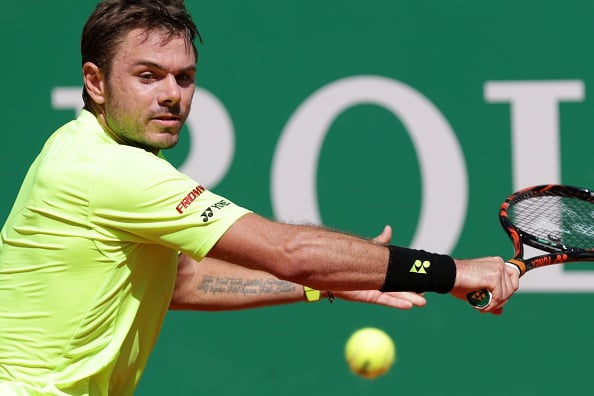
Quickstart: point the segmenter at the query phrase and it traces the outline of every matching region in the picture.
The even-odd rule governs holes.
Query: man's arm
[[[305,301],[303,286],[287,281],[281,280],[266,272],[248,269],[242,266],[211,258],[206,258],[199,262],[181,253],[179,257],[179,263],[174,293],[170,306],[173,310],[202,310],[211,311],[243,309]],[[336,298],[353,301],[377,304],[400,309],[409,309],[415,306],[424,306],[426,302],[424,296],[414,293],[404,292],[382,293],[376,290],[368,291],[338,291],[333,294]],[[374,240],[379,243],[387,243],[391,238],[391,228],[387,226],[384,231]],[[327,298],[327,294],[323,290],[321,298]]]
[[[179,265],[175,288],[170,306],[171,310],[192,310],[213,311],[236,310],[292,303],[305,301],[304,290],[302,285],[278,279],[270,274],[261,271],[251,270],[241,266],[208,257],[199,262],[183,254],[179,257]],[[368,291],[338,291],[332,294],[338,299],[375,304],[401,309],[408,309],[418,306],[424,306],[426,302],[423,296],[415,293],[403,292],[382,293],[376,290]],[[321,299],[328,298],[327,292],[321,291]]]
[[[178,261],[178,269],[175,287],[170,309],[201,310],[209,310],[207,311],[242,309],[270,305],[284,304],[303,300],[304,295],[303,288],[293,283],[279,279],[265,272],[248,269],[242,266],[211,258],[205,258],[199,262],[184,254],[180,254]]]
[[[268,220],[254,213],[250,213],[240,218],[220,239],[208,255],[230,263],[237,263],[250,269],[271,274],[279,279],[309,286],[321,290],[386,290],[385,286],[388,270],[388,264],[392,251],[386,247],[365,239],[315,226],[284,224]],[[462,299],[468,292],[485,288],[494,293],[492,302],[484,311],[501,314],[502,307],[518,287],[519,282],[517,271],[507,268],[500,257],[487,257],[473,260],[455,260],[455,279],[451,293]],[[405,274],[391,277],[396,281]]]

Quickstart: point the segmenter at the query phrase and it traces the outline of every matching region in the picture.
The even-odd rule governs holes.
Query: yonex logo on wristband
[[[456,276],[456,269],[455,262],[450,256],[426,252],[426,251],[388,245],[389,252],[388,267],[386,273],[386,278],[380,291],[411,291],[419,293],[428,291],[432,291],[440,293],[447,293],[452,290]]]
[[[414,273],[427,274],[426,269],[430,267],[431,264],[430,261],[422,261],[417,259],[414,263],[409,272]]]

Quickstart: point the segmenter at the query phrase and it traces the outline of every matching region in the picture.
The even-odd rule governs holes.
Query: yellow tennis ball
[[[358,375],[368,379],[373,379],[387,373],[395,361],[396,357],[396,350],[395,345],[391,337],[382,330],[372,327],[365,327],[354,332],[347,341],[345,348],[345,357],[351,371]]]

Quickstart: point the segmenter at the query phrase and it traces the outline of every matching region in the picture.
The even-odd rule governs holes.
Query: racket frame
[[[575,262],[594,261],[594,248],[584,249],[566,246],[560,243],[555,243],[549,240],[544,240],[517,228],[509,218],[509,208],[519,202],[531,198],[541,196],[553,196],[575,198],[594,203],[594,192],[589,189],[565,185],[551,184],[527,187],[516,192],[507,197],[501,205],[499,212],[499,218],[501,225],[511,241],[515,252],[514,257],[506,262],[507,265],[513,265],[519,272],[520,276],[533,269],[549,265]],[[490,304],[492,296],[490,291],[485,289],[468,293],[467,298],[470,304],[481,310]],[[549,253],[528,258],[524,258],[524,246],[529,246]]]

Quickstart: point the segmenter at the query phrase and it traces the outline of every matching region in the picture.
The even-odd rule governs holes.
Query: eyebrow
[[[133,67],[143,66],[151,68],[154,68],[163,71],[169,70],[168,69],[157,63],[149,61],[139,61],[135,63],[134,62]],[[177,74],[183,72],[189,72],[196,71],[197,68],[196,65],[191,65],[174,71]]]

